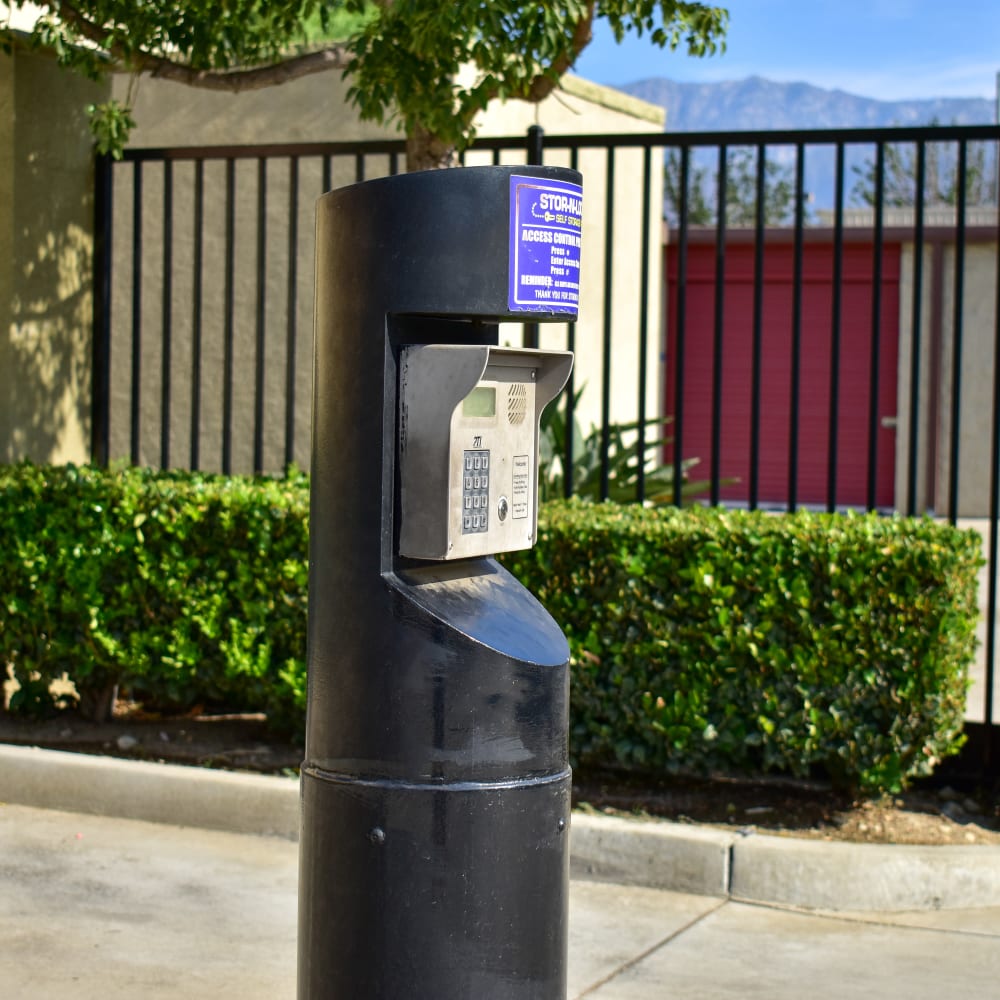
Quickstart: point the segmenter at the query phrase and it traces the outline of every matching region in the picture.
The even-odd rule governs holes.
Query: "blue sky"
[[[731,11],[726,53],[701,59],[659,50],[646,39],[631,37],[618,47],[604,25],[596,27],[593,41],[574,68],[577,73],[596,82],[614,86],[662,75],[684,83],[742,79],[752,74],[783,82],[805,82],[829,89],[839,89],[864,96],[889,100],[928,97],[995,97],[1000,60],[1000,0],[730,0],[714,0]]]

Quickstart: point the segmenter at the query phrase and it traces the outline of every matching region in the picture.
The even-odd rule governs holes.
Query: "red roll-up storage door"
[[[836,426],[836,505],[862,507],[867,504],[873,319],[873,246],[851,242],[843,247],[840,307],[839,387]],[[833,246],[826,243],[804,246],[798,432],[797,503],[825,505],[828,499],[831,420],[833,281]],[[794,249],[783,243],[766,247],[763,267],[758,504],[784,506],[789,498]],[[724,479],[739,479],[721,490],[721,499],[740,502],[749,500],[753,382],[754,246],[745,243],[726,246],[723,314],[720,473]],[[691,478],[708,478],[712,458],[716,259],[715,245],[697,244],[688,247],[685,322],[681,455],[701,459]],[[896,409],[900,248],[895,245],[882,247],[881,276],[875,501],[878,507],[894,506],[895,433],[893,426]],[[677,246],[668,246],[666,257],[669,301],[666,370],[666,414],[676,414],[675,367],[678,343]]]

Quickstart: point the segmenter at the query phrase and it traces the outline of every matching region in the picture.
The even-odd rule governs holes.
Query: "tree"
[[[959,189],[957,144],[930,142],[924,144],[924,202],[925,206],[944,205],[957,205]],[[914,207],[917,200],[917,145],[889,143],[884,148],[883,186],[882,201],[886,207]],[[997,204],[995,161],[988,163],[986,143],[967,144],[964,176],[965,202],[967,206]],[[851,166],[856,179],[850,198],[857,204],[874,207],[876,199],[876,162],[868,157],[861,166]],[[941,124],[935,120],[932,125]]]
[[[708,193],[712,178],[709,168],[696,162],[689,154],[688,179],[685,187],[682,179],[681,152],[672,148],[667,154],[664,170],[664,213],[670,224],[677,225],[680,220],[682,206],[686,206],[686,218],[689,225],[710,225],[715,217],[714,201]]]
[[[716,221],[717,177],[707,166],[690,161],[686,191],[681,190],[681,156],[677,149],[668,152],[664,173],[664,188],[667,218],[675,225],[679,220],[681,203],[686,200],[688,224],[709,225]],[[757,184],[758,160],[756,150],[750,147],[739,147],[727,150],[726,171],[726,224],[734,226],[749,226],[756,224]],[[765,225],[789,224],[794,220],[795,198],[794,170],[764,156],[764,206],[763,217]]]
[[[594,20],[605,18],[619,42],[627,33],[647,34],[657,46],[675,50],[683,43],[689,54],[700,56],[720,50],[729,18],[726,9],[684,0],[450,0],[221,0],[39,0],[46,13],[34,29],[33,40],[54,50],[64,64],[94,76],[112,68],[151,75],[198,87],[237,91],[274,85],[315,72],[339,69],[350,82],[349,96],[365,121],[396,121],[407,135],[409,169],[449,165],[474,136],[474,119],[492,99],[540,101],[554,89],[590,41]],[[92,110],[93,120],[105,149],[120,153],[130,126],[129,106],[109,104]]]

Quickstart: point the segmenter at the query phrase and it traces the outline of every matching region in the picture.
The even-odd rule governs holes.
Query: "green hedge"
[[[25,711],[45,711],[49,682],[67,672],[76,686],[85,712],[100,716],[116,683],[155,709],[187,708],[199,703],[237,710],[266,710],[272,723],[283,729],[300,729],[305,697],[306,570],[308,483],[303,475],[284,480],[250,479],[69,467],[37,467],[24,464],[0,470],[0,662],[7,659],[22,687],[18,707]]]
[[[546,506],[537,547],[504,560],[567,630],[573,657],[571,746],[578,764],[659,770],[826,772],[837,786],[873,791],[897,789],[911,777],[928,774],[940,759],[959,750],[977,613],[975,576],[982,561],[979,536],[926,520],[800,513],[778,516],[746,511],[653,509],[571,502]]]
[[[648,770],[827,772],[840,786],[892,790],[960,747],[968,665],[974,649],[976,571],[981,561],[978,536],[927,521],[800,514],[784,516],[690,508],[682,511],[571,502],[544,506],[537,547],[504,560],[542,600],[569,636],[573,658],[571,751],[577,764]],[[25,712],[50,709],[49,683],[67,672],[90,714],[101,714],[116,683],[153,709],[188,708],[197,703],[233,710],[265,711],[278,728],[301,732],[305,694],[308,481],[304,476],[261,480],[23,464],[0,469],[0,663],[10,663],[23,688],[12,708]]]

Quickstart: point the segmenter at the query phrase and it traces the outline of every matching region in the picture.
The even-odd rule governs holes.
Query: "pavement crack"
[[[589,986],[576,996],[573,1000],[581,1000],[592,995],[610,982],[645,960],[674,941],[731,902],[728,898],[717,901],[717,905],[701,913],[688,922],[665,937],[618,967],[604,977]]]
[[[912,922],[895,919],[892,912],[879,912],[839,911],[824,909],[814,909],[786,904],[738,898],[728,900],[738,906],[772,911],[856,925],[926,933],[956,935],[963,937],[996,940],[1000,935],[992,931]],[[922,914],[930,915],[949,913],[947,909],[934,910],[930,908],[923,910],[899,911],[905,915]],[[957,908],[954,912],[969,912]]]

